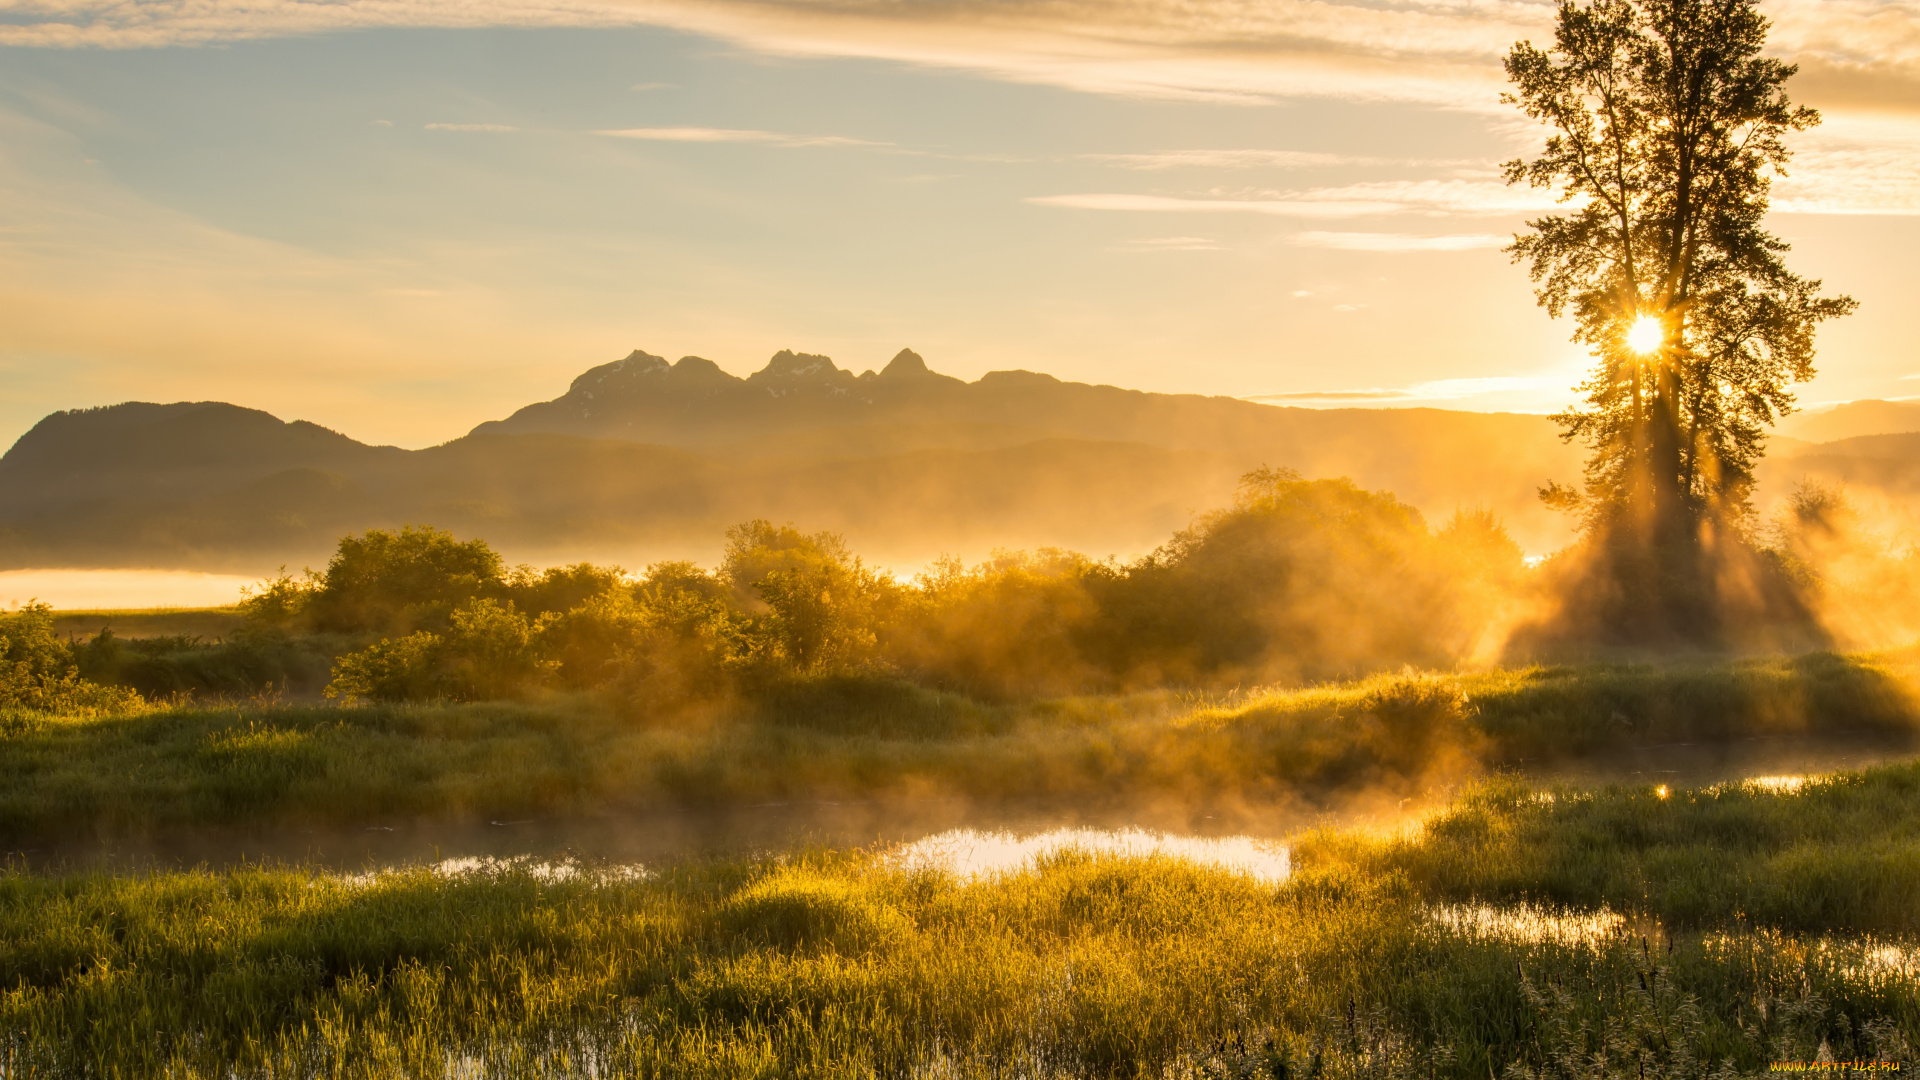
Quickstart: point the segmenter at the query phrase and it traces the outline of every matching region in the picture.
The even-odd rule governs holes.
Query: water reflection
[[[726,808],[650,811],[471,822],[389,819],[352,827],[318,828],[203,829],[105,841],[81,840],[0,851],[0,862],[46,872],[98,869],[121,873],[202,865],[214,868],[260,863],[307,865],[344,873],[393,868],[443,867],[464,872],[508,870],[529,859],[557,866],[659,866],[687,860],[746,857],[818,846],[892,852],[945,837],[1027,837],[1051,850],[1073,845],[1070,839],[1047,845],[1040,837],[1075,837],[1090,851],[1171,851],[1176,837],[1200,860],[1285,877],[1280,840],[1324,821],[1323,816],[1292,806],[1237,805],[1232,808],[1045,800],[984,804],[961,799],[776,803]]]
[[[510,857],[470,856],[443,859],[424,868],[429,872],[445,879],[483,878],[510,875],[524,875],[543,882],[565,882],[584,880],[597,884],[642,880],[653,875],[641,864],[589,865],[572,858],[552,860],[523,855]],[[362,887],[376,884],[395,875],[411,872],[413,868],[402,865],[335,875],[336,879],[350,886]]]
[[[1240,873],[1268,882],[1281,883],[1290,875],[1290,857],[1286,846],[1245,836],[1214,838],[1153,832],[1137,828],[1117,829],[1063,828],[1028,835],[965,828],[944,832],[901,846],[890,855],[889,862],[904,868],[941,868],[964,877],[988,877],[1028,868],[1044,858],[1066,850],[1133,857],[1163,856]]]
[[[1606,909],[1584,912],[1545,908],[1523,902],[1499,907],[1484,905],[1443,905],[1430,908],[1427,914],[1430,921],[1456,934],[1512,943],[1536,945],[1549,943],[1572,947],[1593,947],[1622,931],[1628,921],[1624,916]]]

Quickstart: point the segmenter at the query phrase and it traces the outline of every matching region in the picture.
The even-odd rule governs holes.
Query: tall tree
[[[1508,249],[1516,262],[1528,260],[1539,302],[1557,319],[1570,308],[1577,322],[1573,339],[1590,347],[1599,362],[1580,389],[1586,403],[1556,416],[1567,439],[1581,439],[1591,447],[1584,493],[1552,483],[1541,495],[1551,504],[1585,508],[1588,533],[1621,531],[1667,543],[1695,544],[1709,518],[1735,524],[1748,512],[1754,465],[1763,452],[1764,428],[1794,407],[1789,385],[1812,377],[1814,326],[1855,308],[1850,297],[1821,297],[1821,282],[1793,275],[1780,258],[1789,245],[1763,228],[1772,175],[1785,172],[1788,134],[1819,123],[1817,111],[1791,103],[1782,87],[1797,69],[1761,55],[1769,23],[1749,0],[1561,0],[1553,48],[1516,43],[1505,63],[1514,91],[1503,98],[1552,130],[1540,156],[1506,163],[1506,182],[1558,189],[1570,212],[1534,219]]]

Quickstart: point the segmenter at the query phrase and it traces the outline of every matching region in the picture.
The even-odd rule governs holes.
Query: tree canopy
[[[1529,264],[1538,300],[1556,318],[1571,310],[1576,340],[1590,347],[1599,361],[1580,388],[1585,404],[1558,415],[1565,436],[1591,445],[1584,492],[1554,484],[1541,492],[1551,504],[1585,508],[1589,530],[1629,525],[1641,534],[1696,543],[1706,519],[1737,522],[1744,517],[1767,426],[1794,406],[1790,385],[1812,377],[1815,324],[1851,312],[1853,299],[1821,296],[1822,283],[1793,274],[1781,259],[1789,245],[1763,228],[1773,175],[1783,174],[1790,155],[1786,137],[1819,123],[1817,111],[1791,103],[1783,87],[1797,69],[1761,54],[1769,24],[1751,0],[1562,0],[1552,47],[1516,43],[1505,64],[1513,89],[1504,99],[1552,130],[1539,156],[1506,163],[1506,180],[1559,191],[1569,211],[1539,218],[1506,250]]]

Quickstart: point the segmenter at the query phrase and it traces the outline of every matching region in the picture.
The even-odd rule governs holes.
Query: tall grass
[[[1745,923],[1808,931],[1847,930],[1916,933],[1920,923],[1920,762],[1776,783],[1730,783],[1690,791],[1646,784],[1588,789],[1561,787],[1540,789],[1508,778],[1477,786],[1423,825],[1417,836],[1382,842],[1333,833],[1306,841],[1296,858],[1363,867],[1370,874],[1402,874],[1427,894],[1467,899],[1637,908],[1675,926],[1702,927]]]
[[[1911,737],[1920,725],[1909,689],[1914,657],[1902,654],[1659,666],[1527,669],[1451,675],[1406,674],[1310,688],[1196,696],[1165,692],[995,705],[884,678],[825,677],[788,681],[754,697],[667,719],[632,715],[591,695],[553,696],[531,703],[332,706],[261,703],[153,706],[110,715],[67,716],[21,713],[0,717],[0,838],[74,837],[212,824],[352,824],[395,816],[469,818],[818,798],[914,796],[1124,798],[1167,795],[1191,802],[1320,800],[1363,789],[1403,797],[1447,787],[1504,763],[1682,741],[1845,731]]]
[[[1699,931],[1594,916],[1575,934],[1547,908],[1451,908],[1419,875],[1320,861],[1281,886],[1169,859],[1061,853],[1023,871],[979,882],[893,864],[879,853],[813,851],[750,860],[683,864],[640,876],[614,868],[512,864],[456,875],[426,869],[356,876],[271,867],[129,876],[0,874],[0,1069],[8,1076],[778,1076],[1705,1077],[1757,1072],[1772,1060],[1909,1058],[1920,1023],[1915,951],[1888,939],[1819,937],[1741,921]]]

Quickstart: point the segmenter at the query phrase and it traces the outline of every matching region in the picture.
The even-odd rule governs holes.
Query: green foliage
[[[1768,23],[1752,0],[1563,0],[1551,50],[1517,43],[1505,62],[1515,92],[1507,100],[1551,130],[1539,157],[1506,164],[1507,181],[1555,189],[1578,204],[1574,212],[1535,219],[1509,249],[1516,261],[1529,261],[1539,301],[1556,318],[1571,307],[1577,321],[1575,339],[1591,347],[1601,362],[1581,389],[1588,406],[1558,415],[1566,436],[1591,444],[1584,504],[1591,530],[1633,528],[1674,543],[1690,540],[1700,522],[1718,516],[1722,527],[1740,523],[1768,424],[1793,406],[1789,385],[1812,377],[1814,326],[1853,310],[1852,299],[1820,297],[1821,282],[1793,275],[1780,258],[1788,245],[1764,230],[1771,179],[1790,159],[1785,137],[1819,123],[1818,112],[1790,104],[1783,87],[1796,69],[1763,54]],[[1652,341],[1628,343],[1628,331],[1645,320],[1656,328]],[[1572,503],[1566,489],[1551,485],[1543,494],[1559,506]]]
[[[1370,873],[1402,874],[1426,895],[1496,903],[1524,899],[1555,905],[1639,911],[1669,927],[1710,930],[1755,925],[1793,931],[1912,934],[1920,925],[1910,898],[1920,889],[1920,821],[1912,809],[1920,784],[1920,768],[1910,763],[1805,780],[1791,786],[1731,783],[1690,791],[1642,783],[1589,790],[1566,786],[1541,788],[1508,778],[1474,787],[1408,839],[1378,842],[1335,836],[1303,845],[1299,856],[1306,862],[1348,862]]]
[[[334,696],[391,700],[523,693],[542,684],[607,691],[642,715],[663,715],[774,687],[784,681],[867,672],[998,699],[1127,687],[1333,677],[1410,664],[1434,665],[1486,658],[1496,652],[1522,567],[1518,549],[1490,514],[1464,511],[1436,533],[1397,499],[1340,481],[1306,481],[1283,469],[1249,473],[1235,507],[1208,516],[1135,564],[1098,563],[1064,551],[1000,552],[974,568],[947,558],[906,585],[865,565],[838,536],[755,520],[729,528],[722,566],[713,574],[687,563],[657,563],[637,582],[617,568],[586,564],[506,574],[488,545],[423,527],[345,537],[326,572],[300,582],[284,572],[249,591],[242,609],[256,627],[362,635],[359,652],[342,658]],[[524,612],[526,642],[486,646],[478,629],[455,630],[456,612],[476,613],[491,602]],[[491,656],[507,666],[491,676],[480,669]]]
[[[562,642],[564,670],[582,673],[575,685],[595,685],[594,672],[604,673],[616,697],[644,714],[668,713],[727,695],[736,672],[755,663],[765,649],[754,633],[753,619],[731,606],[729,589],[719,578],[684,562],[669,562],[650,566],[646,578],[627,596],[606,593],[598,604],[576,609],[554,626],[553,637]],[[579,661],[582,652],[596,660],[590,664]],[[582,651],[583,638],[596,646]]]
[[[525,566],[517,567],[510,575],[505,588],[506,597],[520,610],[532,613],[566,612],[601,596],[621,591],[628,583],[627,573],[618,566],[600,566],[584,563],[538,570]]]
[[[1286,470],[1263,469],[1246,475],[1235,507],[1206,516],[1134,567],[1097,567],[1088,577],[1101,616],[1082,632],[1088,651],[1127,682],[1194,681],[1210,678],[1321,678],[1399,664],[1444,664],[1466,658],[1478,635],[1480,610],[1468,607],[1459,568],[1481,562],[1476,576],[1516,574],[1521,555],[1492,523],[1458,523],[1436,538],[1415,510],[1385,494],[1364,491],[1346,480],[1307,481]]]
[[[870,570],[847,550],[841,537],[833,533],[803,534],[789,525],[777,527],[762,519],[729,528],[721,576],[743,596],[753,595],[766,607],[765,631],[779,659],[799,673],[863,664],[874,656],[878,640],[876,630],[897,590],[890,578]]]
[[[0,874],[0,1057],[21,1074],[328,1077],[621,1075],[646,1077],[831,1076],[1215,1076],[1360,1080],[1750,1076],[1774,1060],[1883,1059],[1909,1064],[1920,1023],[1920,990],[1894,942],[1744,928],[1704,934],[1608,923],[1608,914],[1526,906],[1459,908],[1398,880],[1309,867],[1280,885],[1164,857],[1113,857],[1068,850],[1020,871],[980,880],[893,866],[876,854],[817,852],[747,860],[630,868],[506,861],[470,871],[422,869],[343,875],[312,868],[246,868],[128,876]],[[1595,927],[1579,933],[1540,932],[1556,920]]]
[[[1568,667],[1453,675],[1381,675],[1351,683],[1206,696],[1149,693],[992,704],[892,677],[852,671],[772,680],[686,715],[607,695],[539,693],[524,702],[416,705],[369,700],[354,710],[307,704],[149,707],[106,718],[59,713],[0,728],[0,841],[11,843],[246,821],[258,825],[367,824],[385,814],[454,819],[799,800],[918,798],[1184,801],[1196,806],[1334,801],[1359,788],[1381,798],[1419,797],[1508,761],[1562,758],[1665,743],[1820,735],[1836,726],[1897,740],[1920,731],[1912,655],[1690,665]],[[309,755],[297,781],[276,772],[285,746]],[[266,756],[207,756],[204,748],[237,740]],[[455,696],[431,683],[414,696]],[[403,675],[443,668],[397,664]]]
[[[238,608],[245,619],[258,626],[279,629],[289,628],[302,621],[316,592],[323,587],[324,577],[308,570],[303,579],[296,579],[283,565],[276,574],[252,586],[242,586]]]
[[[52,609],[46,604],[32,603],[13,613],[0,613],[0,710],[25,710],[82,714],[119,711],[139,705],[139,694],[121,688],[104,686],[81,677],[70,647],[54,634]]]
[[[166,635],[132,639],[118,637],[109,626],[92,638],[73,647],[74,661],[81,676],[96,682],[131,688],[147,695],[207,694],[232,697],[253,695],[269,690],[314,694],[327,683],[334,640],[312,635],[296,636],[278,627],[249,625],[216,642],[207,642],[193,635]]]
[[[1083,652],[1078,638],[1099,614],[1087,581],[1097,565],[1083,556],[1054,549],[1031,552],[996,551],[988,561],[970,569],[952,558],[936,562],[902,598],[896,625],[886,635],[885,655],[892,665],[925,681],[981,696],[1016,697],[1074,692],[1106,681],[1105,676]]]
[[[311,625],[323,631],[397,633],[446,629],[455,610],[478,599],[503,595],[507,585],[502,559],[483,540],[458,541],[448,532],[424,526],[409,526],[396,533],[378,529],[342,539],[324,574],[315,581],[300,612]],[[298,587],[283,574],[262,588],[262,611],[278,612],[292,606],[292,598],[278,599]]]
[[[559,663],[545,659],[539,638],[550,617],[533,622],[509,603],[477,598],[451,612],[448,629],[439,635],[425,630],[397,639],[385,639],[364,650],[340,658],[325,696],[351,701],[366,699],[385,701],[430,699],[485,700],[515,697],[546,682]]]

